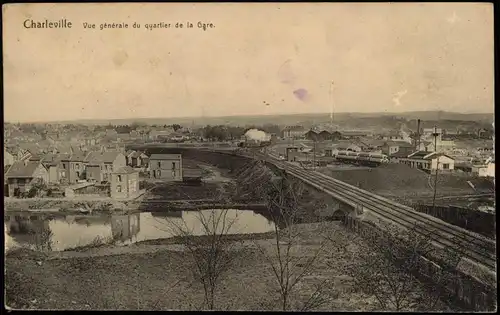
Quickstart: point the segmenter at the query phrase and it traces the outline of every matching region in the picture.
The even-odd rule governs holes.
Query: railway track
[[[335,197],[344,202],[353,206],[361,205],[383,220],[393,222],[405,228],[410,228],[416,223],[421,223],[421,228],[423,233],[428,233],[436,245],[441,246],[449,246],[461,251],[465,257],[474,262],[482,265],[495,272],[496,262],[496,245],[495,241],[475,234],[469,231],[447,223],[428,215],[417,212],[411,208],[343,182],[321,173],[307,171],[301,168],[262,154],[258,154],[258,157],[267,161],[286,171],[292,175],[317,188]]]

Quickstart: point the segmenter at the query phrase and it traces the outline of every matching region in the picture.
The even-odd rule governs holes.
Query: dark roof
[[[136,173],[137,171],[133,169],[133,168],[129,166],[124,166],[126,167],[123,167],[112,173],[121,174],[129,174]]]
[[[438,152],[432,152],[431,151],[430,156],[427,157],[427,159],[431,159],[435,156],[445,156],[451,159],[455,160],[454,158],[444,153]]]
[[[28,161],[26,164],[22,161],[17,161],[10,167],[5,175],[6,178],[33,177],[34,173],[37,168],[41,163],[38,161]]]
[[[150,158],[150,160],[177,160],[181,158],[181,154],[152,154]]]
[[[131,153],[131,157],[133,158],[137,158],[140,157],[141,153],[142,152],[135,151]]]
[[[443,153],[439,152],[422,151],[418,151],[409,155],[408,158],[417,159],[425,159],[429,160],[436,156],[445,156],[449,158],[454,160],[454,158],[447,155]]]
[[[137,151],[132,150],[128,150],[128,152],[127,150],[125,154],[128,158],[129,155]]]
[[[117,151],[107,151],[105,152],[92,152],[87,156],[85,160],[90,164],[113,163],[118,156],[121,153]]]
[[[434,152],[426,151],[418,151],[413,153],[408,156],[409,158],[420,159],[424,159],[424,157]]]

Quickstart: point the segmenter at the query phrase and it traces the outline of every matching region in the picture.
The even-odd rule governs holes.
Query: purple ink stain
[[[308,93],[306,89],[301,88],[294,91],[293,93],[299,100],[304,101],[307,99],[308,95]]]

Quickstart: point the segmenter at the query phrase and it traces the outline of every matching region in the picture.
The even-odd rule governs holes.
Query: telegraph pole
[[[316,146],[316,139],[314,139],[313,146],[313,171],[314,171],[316,166],[315,162]]]
[[[435,211],[435,207],[437,188],[437,180],[439,165],[439,156],[437,156],[436,165],[435,177],[434,182],[433,204],[433,211]],[[432,135],[434,136],[434,150],[436,154],[437,152],[437,139],[438,135],[436,126],[434,126],[434,131]],[[432,164],[432,159],[431,161],[431,166]]]

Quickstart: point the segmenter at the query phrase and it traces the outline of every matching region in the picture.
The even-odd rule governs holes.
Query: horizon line
[[[4,124],[8,123],[13,124],[20,124],[53,123],[87,121],[92,121],[90,120],[99,121],[126,120],[162,119],[192,119],[215,118],[247,117],[256,116],[283,116],[306,115],[331,115],[327,112],[314,113],[308,112],[299,112],[295,113],[291,113],[281,114],[277,113],[271,114],[247,114],[223,116],[187,116],[165,117],[140,117],[118,118],[86,118],[62,120],[44,121],[28,121],[20,122],[22,121],[13,122],[4,120]],[[394,112],[390,111],[372,112],[337,112],[334,114],[384,114],[388,115],[393,114],[415,113],[424,112],[437,112],[457,114],[468,115],[494,115],[494,112],[463,112],[440,110],[425,110],[417,111],[413,110],[409,111]]]

